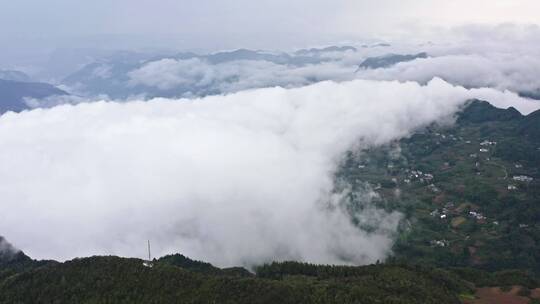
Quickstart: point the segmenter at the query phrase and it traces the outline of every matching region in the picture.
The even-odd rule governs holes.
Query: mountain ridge
[[[68,95],[68,93],[49,84],[37,82],[24,82],[0,79],[0,114],[8,111],[19,112],[31,108],[24,102],[25,98],[31,98],[40,99],[57,95],[61,96],[64,95]]]

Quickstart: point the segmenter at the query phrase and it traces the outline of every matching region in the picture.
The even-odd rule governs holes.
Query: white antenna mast
[[[151,258],[151,253],[150,240],[147,241],[148,256],[148,260],[143,262],[143,266],[151,268],[153,267],[153,264]]]
[[[151,251],[150,244],[150,240],[148,240],[148,260],[150,263],[151,259]]]

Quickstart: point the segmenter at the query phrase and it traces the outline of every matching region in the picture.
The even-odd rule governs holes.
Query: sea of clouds
[[[347,150],[382,145],[409,135],[416,130],[434,122],[449,123],[456,112],[471,98],[485,99],[500,107],[514,106],[525,114],[537,109],[540,105],[511,92],[492,89],[466,89],[436,78],[426,83],[365,80],[338,82],[328,81],[298,88],[268,88],[194,99],[155,99],[147,101],[81,103],[0,115],[0,195],[4,212],[0,224],[0,232],[32,257],[64,259],[99,254],[144,257],[146,240],[151,240],[155,256],[177,252],[221,266],[242,265],[249,266],[273,260],[300,260],[318,263],[363,264],[383,260],[390,252],[401,215],[376,209],[370,202],[374,195],[367,189],[359,196],[367,208],[355,218],[368,220],[376,226],[367,231],[355,226],[342,204],[347,190],[336,190],[334,174]]]
[[[3,211],[0,233],[32,257],[63,259],[99,254],[145,257],[146,240],[151,240],[155,256],[178,252],[222,266],[240,265],[249,266],[274,260],[300,260],[318,263],[364,264],[382,260],[390,254],[402,215],[377,209],[372,201],[377,195],[368,187],[355,195],[365,208],[352,216],[345,208],[351,187],[336,184],[334,176],[346,151],[383,145],[404,137],[431,123],[451,123],[454,116],[469,99],[476,98],[486,100],[500,108],[516,107],[524,115],[540,108],[540,101],[520,96],[539,96],[539,30],[537,26],[524,27],[503,25],[493,28],[477,26],[460,28],[448,34],[448,41],[435,43],[378,45],[374,47],[357,46],[356,50],[308,51],[275,57],[259,53],[252,59],[215,60],[224,56],[164,57],[129,64],[110,62],[95,65],[79,78],[93,83],[98,92],[26,101],[35,110],[0,115],[0,194]],[[392,54],[413,54],[426,51],[429,56],[380,68],[358,69],[358,65],[367,58]],[[372,229],[364,230],[351,222],[352,217],[361,222],[369,222]],[[112,100],[105,89],[118,93],[126,98]],[[85,84],[76,84],[83,93]]]

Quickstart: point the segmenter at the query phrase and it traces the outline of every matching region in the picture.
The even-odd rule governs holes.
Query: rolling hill
[[[32,82],[24,82],[0,79],[0,114],[8,111],[19,112],[30,108],[25,102],[25,98],[32,98],[39,99],[57,95],[67,95],[68,93],[57,88],[49,84]]]

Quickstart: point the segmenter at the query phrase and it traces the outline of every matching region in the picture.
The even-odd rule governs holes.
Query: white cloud
[[[323,80],[349,80],[354,78],[355,67],[342,65],[336,62],[327,62],[314,65],[298,66],[276,64],[267,61],[239,60],[216,64],[210,64],[205,60],[197,58],[184,60],[177,60],[168,58],[146,63],[141,67],[128,73],[131,86],[140,85],[157,88],[161,90],[170,90],[180,87],[184,87],[192,93],[196,95],[207,92],[229,93],[254,88],[279,86],[284,87],[300,86]]]
[[[92,75],[99,78],[106,79],[110,78],[112,75],[112,70],[111,72],[112,67],[109,65],[104,64],[97,67],[92,71]]]
[[[60,105],[67,104],[76,104],[84,102],[89,102],[89,99],[74,95],[53,95],[48,97],[42,98],[41,99],[37,98],[25,97],[23,100],[26,105],[31,109],[36,108],[48,108]],[[103,98],[95,100],[103,100]]]
[[[368,263],[383,258],[389,253],[399,215],[386,213],[371,207],[356,217],[378,225],[373,233],[354,227],[338,203],[344,198],[334,191],[333,174],[344,152],[354,146],[379,145],[407,135],[415,129],[435,121],[446,121],[468,98],[489,95],[507,107],[521,100],[513,93],[502,94],[494,90],[468,91],[436,79],[424,87],[414,83],[383,82],[358,80],[344,83],[325,82],[296,89],[262,89],[192,100],[157,99],[147,102],[101,102],[66,105],[20,113],[8,113],[0,116],[0,161],[3,165],[0,175],[0,195],[5,212],[0,223],[0,231],[15,244],[33,257],[63,259],[94,254],[117,254],[127,256],[144,256],[146,238],[151,240],[156,255],[177,251],[222,266],[258,263],[271,260],[296,259],[320,263]],[[370,193],[363,193],[364,204],[369,205]]]
[[[540,97],[540,60],[537,55],[540,51],[540,27],[535,25],[527,25],[502,24],[496,26],[474,25],[464,26],[445,31],[438,31],[439,37],[435,43],[415,45],[410,42],[403,44],[397,44],[386,50],[387,53],[410,54],[421,52],[427,52],[431,57],[402,63],[386,68],[358,71],[358,77],[364,79],[414,81],[425,83],[436,76],[454,84],[474,88],[488,87],[500,90],[509,90],[519,93],[535,93]],[[381,54],[366,54],[370,56]]]
[[[361,70],[358,74],[360,78],[386,80],[416,81],[424,83],[436,77],[440,77],[451,83],[468,87],[489,87],[501,90],[511,90],[515,92],[528,92],[540,90],[540,83],[538,79],[540,67],[540,60],[539,56],[508,54],[489,54],[485,55],[471,54],[461,54],[459,55],[446,55],[400,63],[390,68],[367,70]]]
[[[197,58],[182,60],[176,60],[167,58],[147,63],[139,69],[129,72],[128,75],[131,79],[130,82],[133,86],[141,84],[147,86],[156,87],[162,90],[168,90],[178,86],[186,85],[196,87],[209,85],[213,77],[212,72],[208,64]]]

